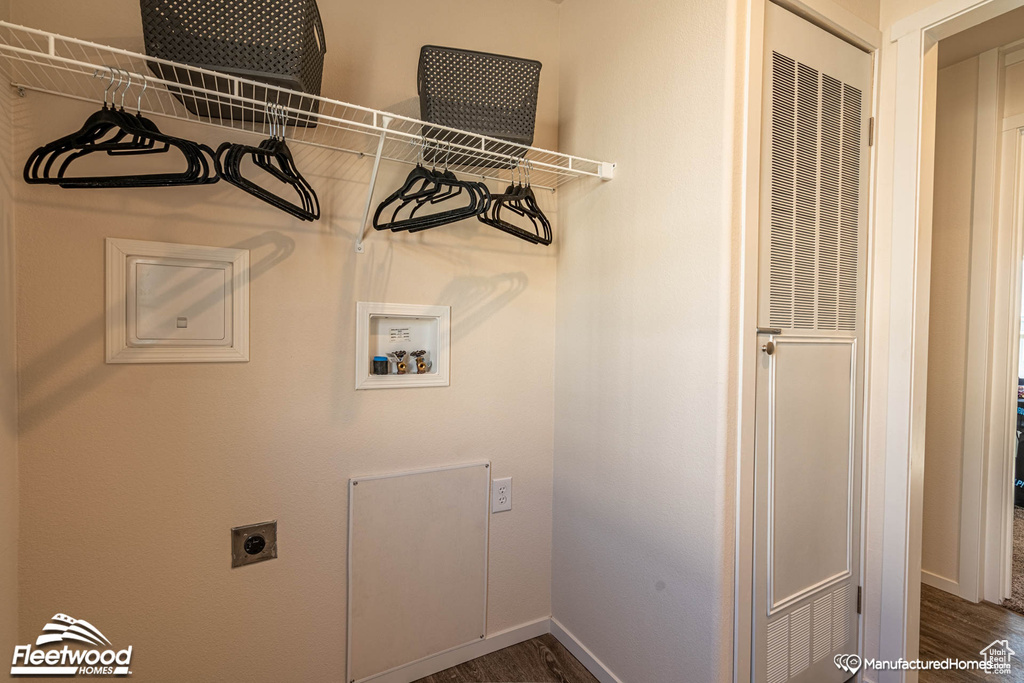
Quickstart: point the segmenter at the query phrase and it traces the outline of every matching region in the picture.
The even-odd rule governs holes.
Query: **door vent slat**
[[[854,331],[857,325],[857,295],[860,211],[861,91],[778,52],[773,52],[771,118],[772,122],[771,159],[769,317],[771,326],[783,328]]]
[[[828,657],[831,653],[832,619],[832,595],[830,594],[813,601],[812,626],[813,636],[812,640],[813,660],[816,663]]]
[[[832,651],[839,651],[844,647],[848,639],[851,607],[851,593],[849,583],[836,590],[833,594],[833,636]]]
[[[809,667],[811,651],[810,629],[811,609],[810,605],[806,605],[794,611],[790,617],[790,678],[794,677],[801,673]]]
[[[784,683],[789,677],[789,616],[786,615],[767,624],[767,662],[766,683]]]

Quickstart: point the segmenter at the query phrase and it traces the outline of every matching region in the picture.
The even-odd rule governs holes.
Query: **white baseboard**
[[[960,597],[960,588],[958,582],[922,569],[921,576],[922,583]]]
[[[602,683],[623,683],[620,679],[613,673],[587,648],[559,623],[556,619],[552,618],[550,622],[550,631],[561,643],[572,654]]]
[[[556,620],[552,618],[544,618],[489,635],[484,639],[438,654],[363,680],[369,683],[409,683],[458,665],[539,636],[550,633],[602,683],[623,683],[599,659]]]
[[[533,638],[550,632],[550,619],[544,618],[490,635],[483,639],[418,661],[410,664],[364,680],[374,683],[410,683],[419,679]]]

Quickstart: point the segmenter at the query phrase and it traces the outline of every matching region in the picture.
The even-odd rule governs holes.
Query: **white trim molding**
[[[623,683],[620,679],[584,645],[556,619],[551,617],[551,632],[564,647],[583,664],[586,669],[601,683]]]
[[[953,580],[926,570],[922,570],[921,575],[921,582],[926,585],[930,586],[954,595],[959,595],[961,591],[961,587],[959,583]]]
[[[981,599],[984,573],[985,481],[986,437],[991,298],[994,246],[996,240],[1001,111],[999,107],[1002,75],[1000,50],[996,48],[979,55],[974,180],[968,298],[968,314],[963,419],[959,568],[957,584],[960,597],[976,603]]]
[[[473,642],[366,679],[365,683],[409,683],[528,640],[550,633],[601,683],[624,683],[613,672],[555,618],[547,617],[488,635],[483,639]]]
[[[374,389],[426,387],[450,387],[450,351],[451,307],[442,306],[365,302],[357,302],[355,388],[359,390]],[[429,343],[422,347],[430,353],[428,357],[432,365],[430,371],[422,374],[417,373],[378,375],[371,374],[371,337],[373,333],[373,319],[377,317],[407,319],[411,321],[427,319],[433,320],[435,333]],[[414,363],[410,357],[407,362]]]
[[[551,632],[550,618],[544,618],[492,634],[482,639],[363,680],[374,683],[409,683],[494,652]]]
[[[106,243],[106,363],[135,363],[245,362],[249,360],[249,250],[242,249],[107,238]],[[224,338],[216,340],[180,341],[172,339],[140,339],[135,323],[137,284],[135,277],[135,266],[147,263],[223,270],[226,280],[224,298]]]

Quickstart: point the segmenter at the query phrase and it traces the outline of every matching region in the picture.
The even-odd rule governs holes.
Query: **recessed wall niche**
[[[357,302],[356,389],[408,388],[450,386],[450,307],[384,303]]]

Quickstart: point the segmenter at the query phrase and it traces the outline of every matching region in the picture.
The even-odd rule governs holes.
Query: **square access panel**
[[[107,363],[190,362],[248,361],[248,250],[115,239],[107,239]]]

